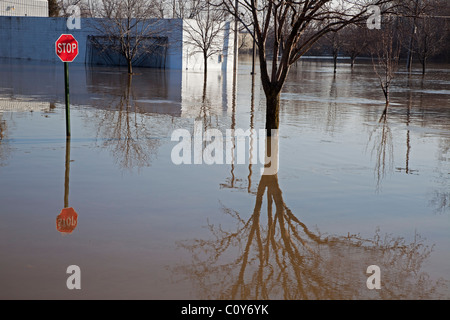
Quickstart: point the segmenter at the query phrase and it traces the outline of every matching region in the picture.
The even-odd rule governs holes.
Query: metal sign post
[[[65,94],[66,120],[66,136],[68,139],[71,135],[70,120],[70,103],[69,80],[69,71],[68,62],[71,62],[75,59],[79,52],[78,43],[74,37],[70,34],[63,34],[55,41],[55,49],[56,53],[60,59],[64,62],[64,72]]]
[[[70,123],[70,105],[69,78],[69,69],[68,62],[64,62],[64,70],[65,90],[65,96],[66,116],[66,136],[69,137],[71,136]]]

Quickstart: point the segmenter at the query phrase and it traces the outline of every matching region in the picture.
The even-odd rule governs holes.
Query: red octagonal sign
[[[77,40],[70,34],[62,34],[55,43],[55,47],[56,53],[61,60],[61,61],[66,62],[71,62],[75,59],[79,52]]]

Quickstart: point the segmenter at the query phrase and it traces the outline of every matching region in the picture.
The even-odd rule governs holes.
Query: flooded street
[[[225,136],[228,129],[263,129],[265,124],[265,102],[259,74],[252,79],[250,58],[242,57],[235,84],[232,75],[209,72],[206,87],[201,72],[147,69],[137,69],[130,80],[123,69],[70,64],[71,140],[66,142],[63,65],[10,60],[0,60],[0,298],[6,299],[450,299],[450,69],[448,65],[430,65],[427,75],[398,73],[392,85],[391,104],[386,122],[379,122],[384,106],[384,96],[370,63],[358,63],[353,70],[343,61],[334,76],[332,61],[303,59],[291,70],[281,97],[280,129],[277,143],[279,164],[278,175],[261,175],[262,165],[247,159],[244,163],[196,164],[192,152],[192,164],[174,164],[172,151],[180,141],[171,138],[176,129],[185,129],[194,134],[196,124],[204,130],[217,129]],[[81,268],[81,290],[67,290],[67,270],[72,264]],[[381,269],[381,290],[369,290],[367,268],[374,265]],[[246,151],[258,147],[258,136],[251,134],[246,143]],[[78,216],[61,219],[62,208],[72,207]]]

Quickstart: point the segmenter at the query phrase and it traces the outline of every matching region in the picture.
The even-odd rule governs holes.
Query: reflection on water
[[[1,166],[6,164],[6,160],[9,152],[7,143],[5,143],[5,139],[7,136],[7,132],[8,128],[7,125],[6,120],[3,119],[3,114],[4,113],[0,112],[0,166]]]
[[[70,164],[71,160],[70,153],[70,147],[71,139],[69,136],[66,140],[65,152],[66,150],[65,158],[64,193],[64,207],[59,214],[56,219],[56,227],[59,232],[64,234],[68,234],[72,233],[78,224],[78,215],[75,210],[71,207],[69,207],[69,201],[70,179]]]
[[[331,63],[318,61],[300,61],[290,74],[282,99],[280,136],[274,151],[279,155],[278,175],[260,175],[259,165],[246,164],[208,165],[176,166],[171,161],[171,133],[179,127],[193,132],[195,120],[201,120],[206,129],[260,129],[264,127],[265,102],[258,75],[251,76],[251,59],[241,59],[238,76],[210,73],[205,84],[202,73],[142,69],[130,78],[119,69],[71,67],[71,98],[72,140],[65,140],[62,71],[61,66],[0,64],[0,250],[1,254],[0,297],[74,298],[64,287],[67,266],[75,263],[81,267],[85,285],[80,295],[84,298],[333,299],[420,299],[450,297],[446,283],[449,279],[450,147],[449,78],[447,69],[435,67],[427,76],[399,77],[393,90],[390,112],[379,122],[384,106],[371,65],[363,64],[333,73]],[[381,290],[367,290],[367,270],[371,264],[381,267]],[[245,141],[250,157],[257,146],[257,137],[252,135]],[[57,212],[56,229],[71,236],[63,237],[54,229]]]
[[[62,209],[59,215],[57,216],[56,221],[56,227],[59,232],[63,234],[69,234],[73,232],[76,227],[78,223],[78,215],[75,210],[71,207],[67,208],[67,207]]]
[[[231,139],[231,156],[230,173],[224,183],[220,183],[220,188],[240,190],[247,190],[247,192],[255,194],[256,192],[252,187],[253,165],[254,161],[253,157],[255,156],[254,152],[257,142],[255,136],[257,132],[250,131],[248,142],[248,174],[246,179],[237,177],[235,173],[236,167],[235,150],[236,152],[236,139]],[[255,74],[253,73],[251,77],[250,92],[249,128],[251,130],[255,129]],[[236,124],[236,87],[237,83],[235,78],[232,89],[232,95],[233,97],[231,105],[231,121],[230,128],[233,132],[237,129]]]
[[[403,171],[407,174],[411,174],[415,173],[416,170],[410,168],[409,164],[410,160],[411,148],[411,133],[409,129],[409,127],[411,120],[412,97],[412,96],[410,91],[408,102],[406,114],[406,124],[407,128],[406,135],[406,149],[405,164],[405,168],[399,167],[395,169],[401,172]]]
[[[387,114],[383,114],[383,115],[379,123],[369,135],[368,146],[372,144],[371,155],[375,157],[375,169],[374,169],[377,185],[377,190],[381,187],[381,183],[384,177],[393,170],[394,159],[393,158],[394,153],[393,146],[393,139],[392,135],[387,118]]]
[[[422,267],[432,252],[432,248],[416,233],[412,242],[408,242],[404,238],[384,235],[378,229],[372,238],[364,238],[359,235],[322,235],[319,230],[311,231],[285,203],[278,179],[278,175],[262,175],[259,182],[253,212],[248,216],[228,207],[222,207],[223,212],[235,221],[236,227],[230,230],[224,229],[221,225],[207,224],[210,235],[207,239],[196,239],[178,242],[179,246],[189,251],[192,256],[192,264],[175,267],[173,272],[189,279],[202,299],[220,299],[263,300],[284,299],[296,300],[315,299],[365,299],[370,298],[393,299],[429,299],[446,297],[435,293],[446,287],[443,278],[437,281],[431,280],[428,274],[422,271]],[[388,274],[383,274],[383,290],[372,292],[364,286],[367,276],[363,272],[375,261],[382,270],[389,270]]]
[[[150,73],[141,73],[131,76],[115,68],[97,68],[87,67],[84,74],[86,81],[87,98],[84,103],[92,105],[98,108],[114,109],[117,99],[132,100],[134,104],[139,104],[139,109],[133,111],[141,113],[152,113],[169,114],[175,116],[181,116],[181,73],[173,70],[165,72],[160,70],[154,70]]]
[[[69,206],[69,200],[70,180],[70,164],[71,160],[70,153],[71,148],[70,147],[71,140],[69,136],[67,139],[66,137],[66,141],[65,152],[66,150],[65,157],[65,171],[64,192],[64,208],[68,208]]]
[[[139,168],[150,165],[151,157],[156,154],[159,143],[157,139],[152,139],[151,136],[156,134],[152,131],[153,127],[148,126],[143,119],[144,108],[136,97],[132,83],[133,77],[127,75],[127,81],[120,96],[116,89],[115,94],[109,96],[107,102],[102,109],[95,113],[91,119],[89,116],[89,121],[95,122],[98,129],[96,137],[100,142],[99,147],[105,148],[110,150],[115,160],[121,168],[128,169]]]
[[[191,280],[201,299],[241,299],[245,300],[268,299],[365,299],[370,298],[393,299],[424,299],[441,298],[435,292],[444,286],[443,280],[435,281],[431,280],[428,274],[421,270],[432,250],[417,233],[412,243],[400,237],[383,236],[378,229],[373,238],[365,239],[358,235],[334,236],[324,236],[318,231],[312,231],[291,211],[284,201],[277,175],[264,175],[259,182],[253,213],[247,218],[233,209],[224,207],[223,212],[233,218],[237,225],[235,229],[225,230],[220,226],[209,224],[207,227],[211,234],[208,239],[196,239],[179,243],[179,246],[189,251],[192,255],[193,264],[175,267],[174,272],[182,275]],[[383,290],[372,292],[363,287],[368,276],[363,273],[374,260],[382,270],[389,270],[389,274],[383,274]],[[265,197],[266,209],[262,209]]]
[[[449,181],[450,172],[449,168],[450,158],[450,137],[444,137],[439,140],[438,160],[438,164],[435,170],[436,174],[434,178],[435,188],[431,193],[429,204],[433,208],[435,213],[440,214],[450,213],[450,192]]]

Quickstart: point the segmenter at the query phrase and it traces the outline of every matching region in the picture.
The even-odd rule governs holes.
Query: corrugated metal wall
[[[0,16],[17,16],[48,17],[48,0],[0,0]]]

